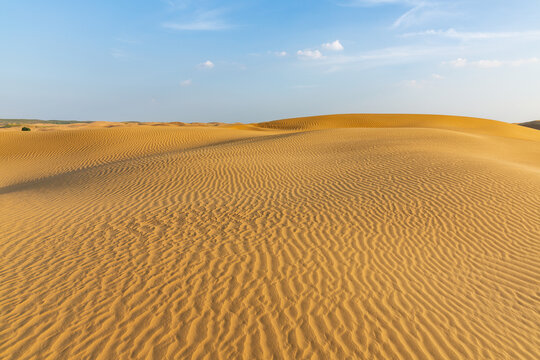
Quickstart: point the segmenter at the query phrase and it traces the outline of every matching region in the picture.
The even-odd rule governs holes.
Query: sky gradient
[[[108,121],[186,121],[257,122],[289,117],[336,113],[428,113],[475,116],[515,122],[540,119],[540,0],[471,0],[467,1],[429,0],[301,0],[294,1],[238,0],[59,1],[0,1],[0,118],[27,118]]]

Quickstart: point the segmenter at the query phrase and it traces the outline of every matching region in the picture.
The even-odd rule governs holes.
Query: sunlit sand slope
[[[287,119],[256,124],[261,127],[288,130],[313,130],[335,128],[399,128],[403,127],[410,128],[431,128],[444,129],[474,133],[524,139],[538,140],[538,135],[515,124],[510,124],[486,119],[439,115],[417,115],[405,114],[401,115],[389,114],[345,114],[343,115],[328,115]]]
[[[445,121],[438,127],[337,128],[314,124],[300,129],[293,121],[271,131],[249,131],[262,126],[238,128],[186,128],[150,127],[70,130],[61,132],[0,133],[0,175],[0,359],[169,359],[192,358],[225,359],[241,358],[342,359],[537,359],[540,347],[540,137],[537,130],[497,123],[484,127],[484,120],[469,120],[474,123],[450,127]]]
[[[145,157],[167,152],[184,150],[227,142],[258,135],[239,131],[229,131],[221,128],[205,127],[192,127],[188,128],[174,127],[132,126],[108,128],[106,122],[102,128],[94,123],[80,130],[37,132],[24,133],[20,131],[0,133],[0,140],[3,144],[0,148],[0,186],[10,185],[54,175],[124,160]],[[66,130],[66,125],[60,127]]]

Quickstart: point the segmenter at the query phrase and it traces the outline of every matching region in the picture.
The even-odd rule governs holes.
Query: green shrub
[[[22,127],[22,129],[20,130],[25,131],[31,131],[31,129],[27,127]]]

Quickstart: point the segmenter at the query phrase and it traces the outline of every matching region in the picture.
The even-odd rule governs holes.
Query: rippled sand
[[[399,359],[538,359],[540,346],[540,131],[482,119],[408,115],[342,115],[287,120],[253,125],[169,126],[96,124],[51,127],[39,132],[0,131],[0,359],[178,359],[182,358]]]

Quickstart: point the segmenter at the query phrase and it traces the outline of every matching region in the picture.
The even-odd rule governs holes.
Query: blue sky
[[[477,116],[512,122],[540,119],[540,0],[471,0],[467,1],[429,0],[234,0],[60,1],[0,0],[0,118],[28,118],[127,121],[196,121],[255,122],[295,116],[335,113],[367,112],[400,113],[432,113]]]

